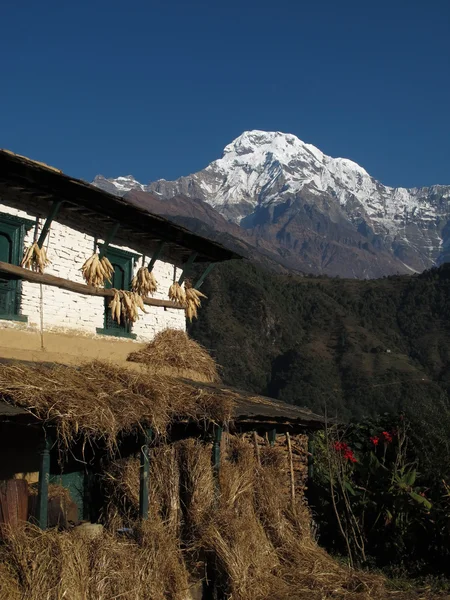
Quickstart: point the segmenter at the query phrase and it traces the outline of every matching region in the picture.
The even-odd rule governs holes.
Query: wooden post
[[[308,434],[308,479],[311,480],[314,476],[314,444],[312,434]]]
[[[52,222],[56,217],[63,202],[64,201],[54,201],[50,212],[45,222],[37,242],[39,248],[42,248],[46,237],[49,230]]]
[[[271,447],[273,447],[275,443],[276,437],[276,428],[274,428],[270,430],[269,435],[269,443]]]
[[[197,281],[193,287],[195,288],[193,289],[200,289],[201,286],[206,278],[212,270],[216,263],[212,263],[208,265],[203,273]]]
[[[253,439],[255,448],[255,452],[258,466],[262,466],[261,465],[260,451],[257,438],[257,433],[254,429],[253,434]]]
[[[184,264],[182,273],[178,281],[179,285],[182,285],[183,282],[190,270],[198,254],[198,252],[192,252],[188,259]]]
[[[140,478],[139,501],[139,517],[144,520],[148,519],[149,500],[149,444],[152,438],[152,429],[147,429],[144,434],[140,451]]]
[[[291,441],[289,432],[285,432],[288,450],[289,463],[290,473],[290,482],[291,494],[292,510],[295,511],[295,483],[293,463],[293,459]]]
[[[38,487],[38,497],[37,516],[38,526],[43,530],[47,529],[48,523],[48,489],[50,473],[50,452],[52,445],[52,441],[48,433],[45,431],[45,439],[40,454],[39,476]]]

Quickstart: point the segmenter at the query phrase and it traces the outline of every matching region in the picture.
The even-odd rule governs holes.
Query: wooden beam
[[[103,243],[100,248],[99,257],[100,259],[104,257],[107,253],[108,248],[110,244],[113,240],[119,228],[120,224],[118,223],[119,222],[115,223],[107,234]]]
[[[291,501],[292,509],[295,513],[295,480],[293,462],[293,457],[291,441],[289,432],[285,433],[288,451],[289,468],[290,474]]]
[[[47,431],[45,434],[45,439],[40,454],[39,476],[38,485],[38,497],[37,516],[38,526],[43,530],[47,529],[48,523],[48,490],[50,471],[50,450],[52,445],[52,441]]]
[[[37,242],[39,248],[42,248],[49,230],[52,222],[56,217],[63,202],[61,201],[54,201],[50,212],[48,216],[41,232],[39,238]]]
[[[274,428],[269,431],[269,443],[271,447],[273,447],[275,443],[276,437],[276,428]]]
[[[208,265],[203,273],[197,281],[194,286],[195,289],[200,289],[200,288],[204,281],[206,277],[207,277],[214,267],[216,263],[212,263]]]
[[[40,274],[21,267],[0,261],[0,273],[5,273],[26,281],[43,284],[56,287],[84,295],[103,297],[113,297],[115,292],[111,289],[97,288],[92,286],[75,282],[62,278],[48,274]],[[144,304],[151,306],[156,306],[174,309],[184,310],[184,308],[179,306],[168,300],[163,300],[151,298],[144,298]]]
[[[194,262],[198,255],[198,252],[192,252],[189,257],[185,264],[183,264],[183,270],[181,275],[178,281],[179,285],[183,285],[182,284],[187,275],[191,269]]]
[[[149,272],[151,272],[153,268],[156,261],[161,254],[162,251],[165,245],[165,241],[160,241],[154,252],[152,257],[149,263],[147,268]]]
[[[241,258],[241,256],[217,243],[193,233],[161,216],[153,214],[148,210],[134,201],[116,196],[80,180],[75,179],[23,158],[0,151],[0,183],[10,188],[16,186],[38,194],[47,193],[56,199],[77,204],[95,212],[106,215],[124,225],[130,226],[136,231],[147,232],[149,241],[154,237],[162,238],[186,249],[198,251],[200,261],[219,261],[235,258]]]

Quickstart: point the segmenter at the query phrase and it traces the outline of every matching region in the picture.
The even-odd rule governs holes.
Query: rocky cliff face
[[[270,244],[292,269],[350,277],[375,277],[387,274],[420,271],[450,259],[450,186],[438,185],[427,188],[393,188],[382,185],[357,164],[347,159],[329,157],[313,146],[303,142],[293,135],[276,132],[250,131],[244,133],[225,148],[223,157],[213,162],[200,172],[172,181],[159,180],[144,186],[130,176],[107,180],[99,177],[94,182],[102,188],[122,194],[148,191],[165,202],[176,195],[206,202],[228,221],[239,226],[256,243]]]

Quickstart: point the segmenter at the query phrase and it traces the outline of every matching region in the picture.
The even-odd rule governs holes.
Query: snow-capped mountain
[[[281,251],[301,256],[303,263],[311,258],[311,270],[355,276],[373,276],[386,273],[419,271],[446,260],[450,241],[450,186],[438,185],[427,188],[393,188],[385,186],[370,176],[365,169],[349,159],[328,157],[313,145],[305,143],[294,135],[277,132],[246,131],[225,148],[222,158],[214,161],[200,172],[172,181],[159,180],[144,186],[130,176],[113,179],[96,178],[95,183],[101,187],[122,195],[131,191],[149,192],[162,199],[184,196],[201,200],[209,204],[227,219],[262,237],[275,237]],[[338,269],[336,251],[343,246],[347,261],[353,254],[354,266]]]

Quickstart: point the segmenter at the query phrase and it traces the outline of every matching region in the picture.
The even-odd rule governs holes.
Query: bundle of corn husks
[[[113,319],[119,323],[123,321],[127,323],[133,323],[139,319],[138,309],[140,309],[146,314],[145,307],[142,297],[138,293],[131,291],[118,290],[114,289],[114,296],[109,306],[110,307]]]
[[[184,290],[179,283],[176,281],[170,286],[168,295],[170,300],[177,304],[178,304],[184,307],[186,304],[186,294]]]
[[[132,290],[142,296],[146,297],[153,294],[157,289],[157,283],[155,278],[152,272],[146,267],[141,267],[133,278],[132,281]]]
[[[44,247],[39,247],[38,243],[36,242],[26,249],[21,264],[22,267],[29,269],[42,274],[46,266],[51,263],[47,256],[46,251]]]
[[[193,318],[198,318],[198,310],[201,306],[201,298],[207,299],[207,296],[202,293],[198,290],[186,284],[186,289],[185,293],[186,297],[186,303],[185,308],[186,316],[191,322]]]
[[[99,253],[95,252],[83,265],[81,269],[84,278],[87,284],[97,287],[103,287],[105,282],[105,281],[112,282],[112,277],[115,270],[106,256],[100,258]]]

